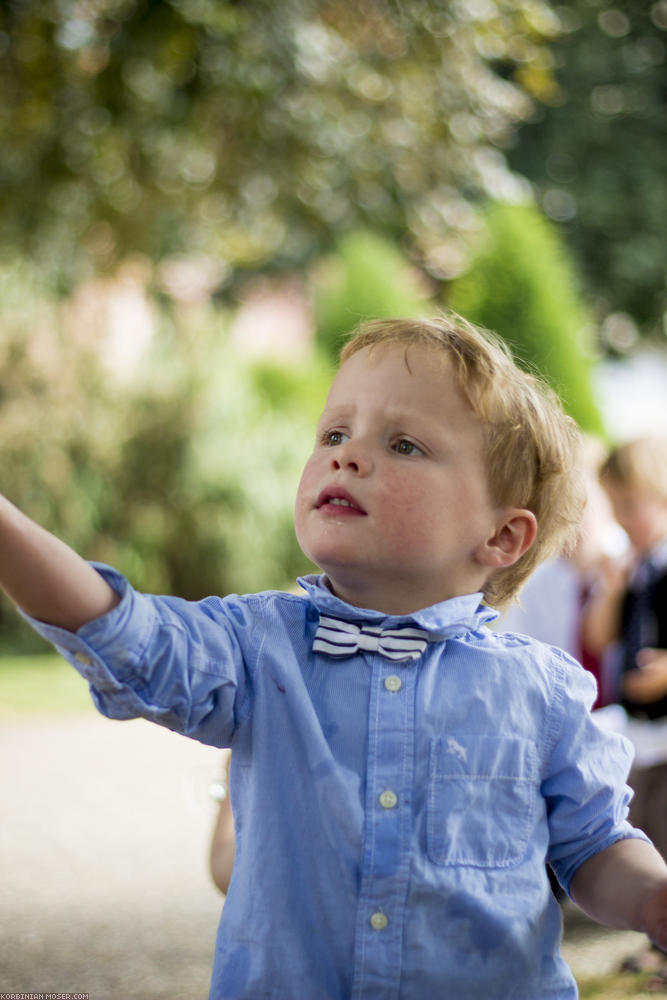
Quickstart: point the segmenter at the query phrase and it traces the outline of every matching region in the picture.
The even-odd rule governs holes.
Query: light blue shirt
[[[544,869],[548,859],[566,890],[579,864],[621,838],[641,835],[627,824],[629,743],[598,728],[588,711],[596,693],[590,676],[566,654],[521,635],[492,633],[485,624],[496,615],[473,593],[404,617],[350,607],[334,597],[321,577],[303,578],[304,596],[273,592],[197,602],[139,594],[108,567],[96,567],[123,598],[113,611],[74,633],[32,622],[89,681],[98,710],[117,720],[142,716],[211,745],[232,747],[231,790],[237,833],[237,856],[218,934],[211,988],[212,1000],[419,1000],[449,997],[459,1000],[570,1000],[578,995],[573,977],[559,954],[561,918]],[[417,660],[395,663],[369,651],[338,661],[310,650],[320,613],[359,622],[418,626],[430,632],[427,649]]]

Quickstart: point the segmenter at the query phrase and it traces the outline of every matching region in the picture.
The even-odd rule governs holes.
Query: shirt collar
[[[476,593],[458,596],[406,615],[389,615],[380,611],[353,606],[336,597],[331,590],[326,576],[312,574],[298,578],[298,583],[307,593],[311,601],[319,612],[353,622],[367,622],[389,627],[413,624],[428,631],[435,638],[449,638],[475,630],[496,618],[498,614],[496,610],[482,603],[482,593]]]

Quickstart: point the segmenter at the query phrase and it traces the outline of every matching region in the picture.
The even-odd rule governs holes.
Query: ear
[[[517,508],[510,508],[504,511],[493,535],[484,542],[477,550],[476,557],[481,564],[493,568],[499,568],[508,567],[516,563],[533,543],[537,533],[537,521],[534,514],[530,510]]]

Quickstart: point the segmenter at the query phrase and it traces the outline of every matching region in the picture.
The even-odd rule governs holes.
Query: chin
[[[353,564],[339,554],[317,551],[318,552],[306,553],[309,559],[324,573],[332,579],[341,576],[347,571],[354,569]]]
[[[337,567],[349,566],[354,560],[354,550],[347,546],[341,545],[339,540],[327,539],[320,536],[314,539],[308,537],[308,533],[296,531],[296,535],[299,545],[305,556],[324,572],[329,572],[329,567],[333,571]]]

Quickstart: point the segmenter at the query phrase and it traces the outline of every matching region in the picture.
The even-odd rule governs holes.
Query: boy
[[[628,575],[610,574],[589,612],[587,624],[598,649],[616,642],[620,666],[620,700],[632,720],[630,734],[637,743],[638,761],[632,772],[630,782],[635,792],[631,810],[632,819],[648,833],[663,858],[667,858],[667,437],[646,436],[622,444],[612,450],[600,470],[600,480],[609,497],[616,519],[626,532],[633,550],[634,562]]]
[[[3,586],[41,631],[89,678],[98,708],[117,719],[144,716],[215,746],[232,746],[231,786],[236,818],[237,853],[218,938],[210,997],[327,1000],[441,997],[539,1000],[576,997],[574,980],[559,955],[560,917],[545,874],[547,859],[577,901],[598,921],[643,930],[667,946],[667,869],[651,845],[626,822],[628,749],[622,738],[603,734],[590,719],[594,682],[566,655],[521,636],[492,634],[485,625],[496,614],[480,600],[506,604],[537,560],[559,545],[579,514],[581,492],[572,475],[577,438],[571,424],[534,379],[519,372],[500,346],[457,318],[427,321],[386,321],[368,325],[345,349],[298,489],[294,521],[300,545],[326,575],[303,578],[304,597],[273,593],[188,602],[138,594],[110,568],[92,567],[7,505],[0,515]]]

